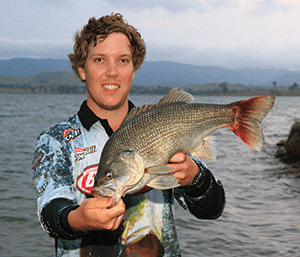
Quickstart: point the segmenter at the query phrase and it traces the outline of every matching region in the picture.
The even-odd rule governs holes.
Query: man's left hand
[[[179,152],[172,156],[167,165],[168,166],[172,168],[173,168],[173,173],[178,183],[182,186],[190,185],[192,182],[194,178],[199,171],[199,169],[196,163],[191,159],[189,155],[183,152]]]

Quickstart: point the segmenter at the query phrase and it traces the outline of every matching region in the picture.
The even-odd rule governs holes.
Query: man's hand
[[[167,165],[168,166],[172,168],[173,168],[173,173],[176,178],[178,183],[182,186],[190,185],[192,182],[194,178],[199,171],[199,169],[197,165],[189,156],[189,155],[183,152],[179,152],[172,156]]]
[[[119,226],[122,220],[125,210],[125,205],[122,199],[116,204],[112,207],[111,198],[105,197],[103,198],[90,198],[85,200],[81,204],[77,209],[70,212],[68,216],[68,221],[71,227],[76,231],[86,232],[92,230],[116,230]]]

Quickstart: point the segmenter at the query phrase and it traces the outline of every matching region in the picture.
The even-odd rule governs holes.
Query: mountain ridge
[[[138,84],[157,85],[187,85],[209,83],[238,83],[244,85],[256,85],[271,86],[272,81],[276,81],[278,85],[287,85],[295,83],[300,83],[300,72],[283,69],[254,69],[250,68],[230,69],[218,66],[204,66],[185,64],[167,61],[145,61],[140,69],[136,73],[134,83]],[[46,81],[50,83],[69,84],[79,85],[83,83],[77,78],[72,71],[70,61],[66,59],[42,59],[20,58],[13,58],[15,59],[0,60],[0,83],[3,84],[3,79],[8,80],[27,81],[33,83],[32,81]]]

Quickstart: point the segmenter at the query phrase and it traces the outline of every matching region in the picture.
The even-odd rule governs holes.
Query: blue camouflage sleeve
[[[199,219],[215,219],[219,217],[222,213],[225,206],[225,192],[221,181],[217,180],[211,172],[204,163],[195,158],[193,158],[199,168],[199,172],[194,179],[193,183],[189,186],[179,187],[174,189],[174,196],[182,207],[191,213]]]
[[[63,199],[62,204],[58,205],[56,203],[56,210],[59,215],[66,208],[70,208],[70,206],[77,207],[76,191],[74,184],[73,171],[71,157],[71,150],[66,141],[59,137],[61,133],[54,130],[50,130],[40,135],[38,139],[34,153],[34,157],[32,165],[33,173],[33,184],[36,190],[37,196],[38,217],[43,228],[51,237],[61,237],[59,231],[64,229],[60,227],[58,215],[53,218],[53,221],[45,220],[44,216],[42,215],[43,209],[56,199]]]

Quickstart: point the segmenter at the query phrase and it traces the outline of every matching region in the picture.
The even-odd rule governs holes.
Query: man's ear
[[[132,76],[132,80],[130,81],[133,81],[135,77],[135,70]]]
[[[78,67],[77,70],[78,68],[78,72],[80,76],[81,80],[85,81],[86,79],[86,75],[83,67]]]

